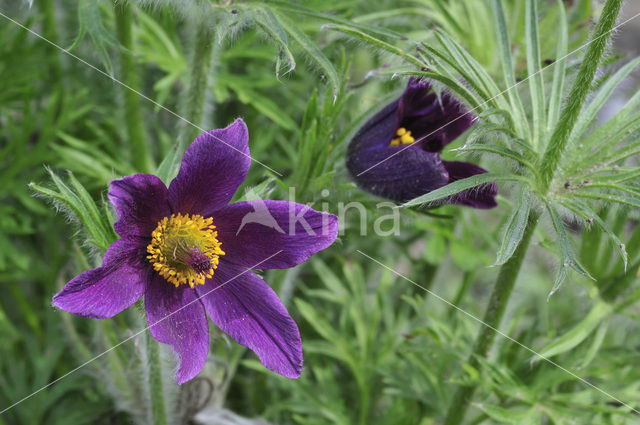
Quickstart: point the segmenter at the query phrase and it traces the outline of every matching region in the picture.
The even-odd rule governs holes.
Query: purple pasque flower
[[[439,95],[434,92],[430,83],[420,79],[411,79],[406,89],[399,99],[393,101],[376,114],[358,131],[349,145],[347,153],[347,167],[358,185],[373,194],[399,202],[405,202],[460,179],[487,172],[482,168],[469,162],[445,161],[440,158],[440,153],[444,147],[463,133],[475,122],[475,116],[467,111],[462,104],[446,92]],[[491,183],[464,191],[446,200],[451,203],[486,209],[496,207],[497,184]]]
[[[129,307],[144,295],[145,310],[152,336],[162,343],[169,344],[180,358],[176,380],[180,385],[196,376],[204,367],[209,349],[209,330],[207,314],[216,325],[239,343],[253,350],[268,369],[290,378],[298,378],[302,368],[302,347],[298,328],[273,290],[249,268],[266,269],[289,268],[307,260],[310,256],[332,244],[337,235],[337,218],[333,215],[316,211],[307,206],[291,202],[264,200],[228,203],[247,175],[251,160],[248,145],[248,131],[244,122],[239,118],[227,128],[213,130],[199,136],[185,152],[178,175],[167,188],[155,175],[138,174],[110,182],[109,198],[119,217],[114,227],[121,237],[108,248],[101,267],[83,272],[68,283],[53,299],[54,306],[78,315],[95,318],[110,318]]]

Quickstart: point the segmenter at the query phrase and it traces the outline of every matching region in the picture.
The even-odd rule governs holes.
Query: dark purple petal
[[[113,243],[106,252],[101,267],[86,271],[82,273],[66,284],[62,291],[53,298],[53,305],[68,312],[90,318],[107,318],[112,317],[135,303],[143,294],[153,271],[145,262],[145,246],[140,244],[140,240],[124,238]]]
[[[450,177],[449,172],[458,173],[465,177],[485,171],[478,166],[458,166],[453,162],[450,168],[444,166],[438,153],[449,143],[458,137],[472,125],[476,118],[474,114],[469,113],[464,106],[448,93],[437,94],[428,81],[411,79],[406,89],[400,98],[386,106],[371,119],[356,133],[347,150],[347,167],[357,184],[362,188],[376,195],[400,202],[405,202],[439,188],[452,181],[463,177]],[[476,190],[465,191],[459,196],[447,201],[481,208],[495,207],[496,185],[487,184]],[[411,145],[389,146],[399,127],[405,128],[417,142]]]
[[[169,197],[172,210],[176,212],[205,215],[223,207],[230,201],[238,187],[246,177],[251,161],[248,145],[248,131],[243,119],[237,119],[234,123],[223,129],[212,130],[197,137],[185,152],[178,175],[169,185]]]
[[[439,154],[424,151],[415,147],[389,147],[382,149],[374,149],[352,152],[347,159],[347,166],[353,178],[360,187],[369,192],[379,196],[399,202],[405,202],[445,185],[449,180],[449,176],[440,159]]]
[[[369,149],[383,149],[387,148],[397,129],[397,111],[399,99],[388,105],[377,113],[360,128],[352,140],[348,148],[347,156],[357,152]]]
[[[301,339],[297,326],[273,290],[258,276],[244,268],[222,261],[212,277],[204,286],[198,286],[197,290],[209,316],[214,323],[236,341],[254,351],[265,367],[288,378],[296,378],[300,376],[303,364]]]
[[[407,88],[401,97],[398,106],[397,127],[403,127],[410,131],[416,140],[424,138],[421,144],[423,149],[432,152],[440,152],[445,146],[465,132],[475,122],[476,116],[466,109],[463,104],[458,101],[448,93],[444,92],[439,96],[433,91],[431,85],[425,81],[411,79]]]
[[[229,205],[212,216],[225,254],[224,260],[252,268],[262,269],[289,268],[307,260],[310,256],[332,244],[337,236],[338,228],[338,218],[332,214],[316,211],[305,205],[285,201],[255,200],[256,201],[241,202]]]
[[[181,384],[194,378],[203,368],[206,362],[209,349],[209,332],[206,314],[201,301],[197,297],[196,292],[187,285],[182,285],[177,288],[159,276],[156,276],[149,286],[145,296],[145,308],[150,331],[152,336],[160,342],[170,345],[179,358],[179,366],[176,376],[177,383]]]
[[[163,217],[170,215],[168,200],[168,192],[166,187],[159,178],[153,175],[137,174],[112,181],[110,185],[109,198],[114,206],[119,218],[114,227],[119,236],[140,236],[150,238],[152,232]]]
[[[495,182],[481,185],[477,187],[463,191],[451,198],[452,203],[469,206],[482,209],[489,209],[498,205],[495,199],[497,195],[497,183]],[[451,182],[472,176],[477,174],[486,173],[487,171],[480,167],[474,164],[466,162],[451,161],[442,161],[449,174]]]

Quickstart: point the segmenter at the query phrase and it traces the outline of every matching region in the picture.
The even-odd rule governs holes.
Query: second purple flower
[[[448,93],[437,95],[427,81],[411,79],[402,96],[389,104],[371,118],[356,134],[348,147],[347,156],[347,167],[357,184],[365,190],[379,196],[399,202],[405,202],[446,185],[454,181],[486,172],[483,168],[468,162],[441,160],[440,153],[444,147],[465,132],[474,122],[475,116],[467,111],[464,106]],[[451,203],[486,209],[496,207],[497,184],[493,183],[465,191],[446,201]]]

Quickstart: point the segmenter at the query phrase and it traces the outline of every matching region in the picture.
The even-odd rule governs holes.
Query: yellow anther
[[[412,143],[416,141],[412,136],[410,131],[403,127],[401,127],[396,130],[396,135],[399,136],[394,138],[390,141],[389,146],[394,146],[407,145]]]
[[[162,219],[152,233],[152,241],[147,247],[148,254],[147,258],[154,268],[163,278],[177,287],[183,284],[187,284],[192,288],[196,285],[204,285],[206,278],[211,278],[219,263],[219,256],[225,255],[221,248],[221,242],[217,240],[217,233],[212,218],[205,218],[199,215],[182,214],[178,213]]]
[[[402,144],[410,144],[414,142],[416,140],[411,136],[411,132],[407,132],[401,136],[400,140]]]

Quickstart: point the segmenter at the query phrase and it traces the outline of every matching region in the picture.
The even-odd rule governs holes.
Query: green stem
[[[448,313],[451,317],[457,310],[454,306],[458,306],[463,300],[466,295],[471,284],[475,276],[475,271],[468,271],[464,273],[462,281],[459,289],[455,296],[451,306]]]
[[[541,192],[546,194],[556,171],[580,112],[590,90],[593,79],[599,65],[613,27],[616,21],[623,0],[607,0],[599,22],[593,34],[587,51],[583,59],[577,76],[568,98],[568,103],[562,112],[557,126],[552,135],[541,163]]]
[[[168,425],[167,417],[165,407],[163,387],[162,376],[162,370],[160,360],[158,342],[153,339],[149,333],[147,336],[147,348],[149,367],[149,378],[151,405],[151,410],[152,418],[151,422],[155,425]]]
[[[143,115],[139,96],[136,92],[140,92],[140,85],[134,57],[132,53],[133,49],[133,39],[132,30],[133,26],[132,15],[132,8],[128,3],[119,1],[114,6],[116,21],[117,38],[122,47],[120,51],[120,65],[121,79],[130,89],[122,86],[124,101],[124,115],[128,141],[130,145],[133,163],[137,170],[143,172],[150,172],[154,170],[147,137],[143,121]]]
[[[429,297],[430,293],[423,290],[430,290],[433,286],[435,277],[439,269],[439,265],[430,263],[423,260],[419,266],[417,272],[417,276],[420,276],[420,278],[422,289],[414,286],[413,290],[417,293],[423,294],[425,300]]]
[[[196,127],[202,127],[203,121],[204,111],[213,46],[211,30],[208,23],[202,21],[198,24],[197,28],[190,66],[191,71],[185,104],[182,116],[189,120],[193,124],[183,123],[179,136],[179,142],[180,150],[184,151],[189,144],[202,132]]]
[[[45,38],[53,43],[58,44],[58,37],[56,25],[55,10],[55,4],[54,0],[41,0],[38,4],[43,15],[43,33]],[[52,45],[48,45],[49,58],[48,62],[50,67],[50,73],[49,77],[51,82],[60,83],[62,74],[60,57],[58,50]]]
[[[540,215],[538,211],[532,211],[522,238],[512,257],[501,267],[483,319],[484,323],[475,342],[474,348],[468,360],[468,364],[476,369],[480,369],[480,363],[479,358],[485,358],[491,348],[505,311],[531,240]],[[477,386],[460,386],[455,392],[448,410],[444,425],[459,425],[462,421]]]

